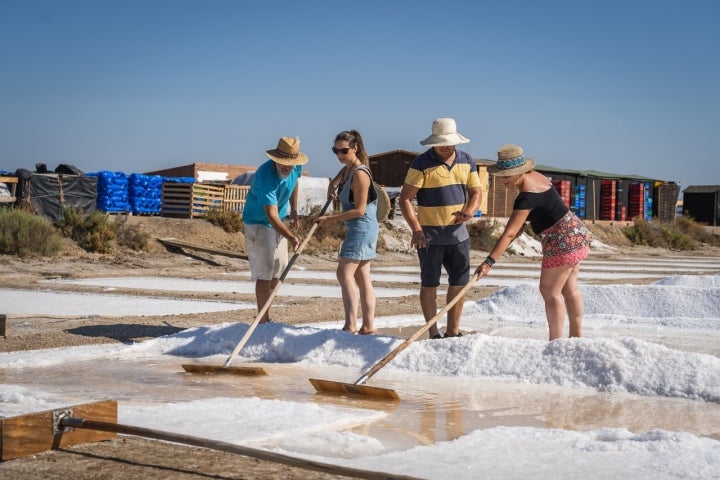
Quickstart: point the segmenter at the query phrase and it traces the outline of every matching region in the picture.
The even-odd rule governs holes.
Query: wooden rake
[[[352,384],[327,380],[315,379],[309,379],[310,383],[314,386],[317,392],[361,395],[390,400],[400,400],[399,396],[395,390],[387,388],[368,386],[363,384],[368,380],[376,373],[421,336],[445,314],[451,308],[460,300],[479,278],[479,274],[475,274],[459,293],[448,302],[443,309],[438,312],[433,318],[428,321],[412,335],[367,371],[356,381]]]
[[[319,225],[315,221],[304,240],[289,261],[268,299],[258,313],[256,317],[223,365],[183,364],[182,367],[186,372],[193,373],[216,374],[231,374],[249,376],[267,375],[267,373],[262,367],[252,366],[248,366],[240,367],[231,365],[234,359],[245,345],[256,328],[265,313],[269,308],[273,301],[291,268],[305,247]],[[334,199],[329,198],[318,216],[324,215]]]

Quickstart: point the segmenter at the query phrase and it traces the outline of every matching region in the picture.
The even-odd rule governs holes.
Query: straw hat
[[[488,166],[488,172],[493,175],[500,176],[512,176],[528,172],[535,168],[535,163],[533,159],[524,157],[523,148],[511,144],[507,144],[502,146],[498,153],[498,160],[496,164]]]
[[[433,147],[438,146],[453,146],[455,145],[468,143],[471,141],[458,133],[455,120],[451,118],[438,118],[432,122],[432,133],[429,137],[419,142],[423,145]]]
[[[307,163],[308,159],[306,155],[300,152],[300,142],[299,138],[281,137],[278,142],[277,149],[267,150],[266,153],[269,158],[277,163],[290,166],[301,165]]]

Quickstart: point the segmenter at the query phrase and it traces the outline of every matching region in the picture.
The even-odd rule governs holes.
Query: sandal
[[[444,338],[442,334],[438,333],[438,334],[430,336],[430,339],[442,339]]]
[[[341,330],[350,334],[356,334],[359,332],[356,330],[350,330],[343,328]]]
[[[463,336],[462,332],[459,332],[455,335],[448,335],[446,332],[445,337],[446,338],[457,337],[461,337]]]
[[[372,335],[376,333],[376,332],[374,329],[370,330],[363,330],[362,328],[356,333],[359,333],[361,335]]]

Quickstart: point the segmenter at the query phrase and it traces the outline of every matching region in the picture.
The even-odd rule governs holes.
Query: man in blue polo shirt
[[[265,152],[270,159],[261,165],[254,174],[243,211],[243,219],[246,248],[250,265],[251,279],[255,279],[255,290],[258,312],[266,304],[288,262],[288,241],[292,244],[293,252],[298,250],[300,242],[291,229],[297,227],[298,214],[297,210],[298,188],[298,180],[302,173],[302,167],[308,160],[307,156],[300,152],[300,142],[298,138],[281,137],[276,148]],[[267,322],[271,315],[268,307],[259,323]],[[289,226],[283,222],[289,216]]]
[[[426,321],[430,320],[437,314],[437,291],[443,266],[448,274],[447,302],[459,295],[470,279],[470,242],[465,222],[474,217],[481,199],[480,183],[475,162],[468,153],[455,149],[456,145],[470,143],[468,139],[457,132],[456,122],[450,118],[437,118],[432,125],[432,134],[419,143],[430,148],[415,159],[411,164],[399,197],[401,211],[412,231],[411,245],[417,249],[421,272],[420,304]],[[464,298],[459,298],[456,304],[448,311],[445,337],[461,336],[460,321]],[[428,329],[430,338],[442,338],[436,323]],[[412,203],[414,197],[418,202],[417,216]]]

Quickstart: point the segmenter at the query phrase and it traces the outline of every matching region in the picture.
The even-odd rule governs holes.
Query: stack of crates
[[[648,221],[652,220],[653,207],[652,188],[650,182],[644,182],[645,199],[644,218]]]
[[[586,214],[586,185],[577,185],[574,205],[574,211],[579,218],[585,218]]]
[[[570,202],[571,186],[570,181],[566,180],[552,180],[553,185],[560,195],[562,199],[564,204],[569,207],[570,206]]]
[[[601,180],[601,187],[600,220],[615,220],[616,210],[616,198],[617,180]]]
[[[642,182],[631,182],[629,189],[628,216],[632,219],[639,216],[645,218],[645,200],[646,196],[645,189],[645,184]]]
[[[626,221],[626,208],[623,204],[623,190],[622,183],[618,180],[616,191],[616,197],[615,220],[618,221]]]
[[[657,216],[661,221],[666,222],[672,221],[676,216],[676,206],[680,188],[678,184],[672,183],[661,184],[656,185],[657,197],[657,205],[656,203]]]
[[[162,199],[162,189],[163,181],[162,176],[133,173],[128,178],[128,197],[131,210],[134,215],[154,215],[161,213]]]
[[[129,184],[128,177],[125,173],[121,172],[100,171],[100,172],[87,174],[90,176],[98,176],[96,205],[98,210],[109,213],[125,213],[131,211],[129,200]]]

